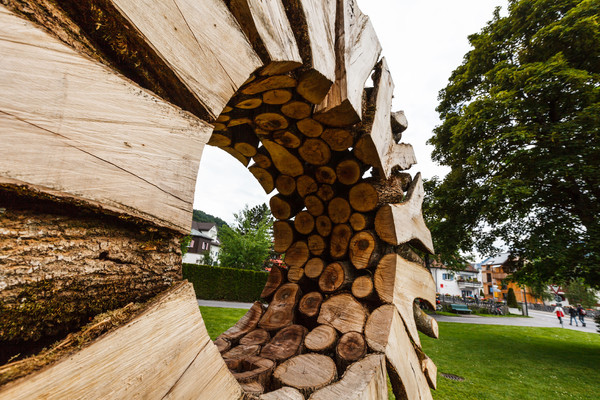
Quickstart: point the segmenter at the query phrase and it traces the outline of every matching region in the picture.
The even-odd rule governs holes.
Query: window
[[[487,282],[492,282],[492,280],[491,273],[487,273],[486,276],[487,274]]]
[[[489,294],[493,295],[494,291],[493,293],[493,288],[492,286],[488,286],[488,294]]]
[[[194,246],[194,240],[191,240],[189,244],[188,243],[188,247],[190,247],[190,248]]]
[[[443,273],[442,276],[443,279],[449,281],[455,280],[454,279],[454,274],[450,273]]]

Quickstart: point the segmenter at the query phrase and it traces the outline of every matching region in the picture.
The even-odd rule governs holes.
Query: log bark
[[[231,348],[231,342],[223,338],[219,338],[215,339],[214,343],[221,354],[227,351]]]
[[[317,315],[319,311],[323,298],[320,292],[311,292],[303,296],[300,301],[298,308],[300,312],[308,317],[313,317]]]
[[[322,304],[317,322],[323,324],[327,324],[333,327],[343,334],[351,331],[362,332],[367,317],[367,313],[363,305],[356,300],[352,295],[345,293],[332,296]]]
[[[318,278],[321,274],[325,266],[324,262],[321,258],[315,257],[316,258],[312,258],[306,263],[305,268],[305,272],[306,276],[312,279],[314,279]]]
[[[248,311],[236,324],[220,335],[217,339],[222,338],[229,341],[233,344],[237,344],[240,338],[244,336],[255,329],[260,319],[264,318],[263,313],[263,305],[257,300]]]
[[[337,342],[338,335],[336,330],[332,327],[328,325],[319,325],[306,335],[304,344],[306,348],[312,351],[317,352],[329,352],[329,350],[333,349]]]
[[[336,367],[334,361],[329,357],[319,354],[310,353],[297,356],[286,361],[276,368],[273,376],[274,382],[280,386],[290,386],[299,390],[307,397],[314,391],[326,386],[333,382],[337,377]]]
[[[330,254],[333,259],[341,259],[347,256],[349,242],[352,234],[352,230],[349,225],[345,224],[340,224],[333,227],[330,239]]]
[[[417,329],[421,332],[432,338],[437,339],[439,336],[439,330],[437,322],[434,318],[425,313],[415,301],[413,304],[413,312]]]
[[[345,199],[341,197],[338,197],[331,199],[328,205],[328,214],[333,224],[341,224],[346,223],[349,219],[351,214],[351,210],[350,203]]]
[[[381,256],[380,247],[381,247],[378,243],[378,239],[374,233],[367,231],[360,231],[350,238],[349,249],[349,258],[353,265],[358,269],[363,269],[371,267],[377,264]]]
[[[269,342],[271,338],[269,333],[263,329],[255,329],[244,336],[240,340],[240,345],[258,345],[262,346]]]
[[[354,275],[353,269],[348,262],[335,262],[326,266],[319,278],[318,282],[320,290],[325,293],[330,293],[349,287],[353,281]]]
[[[291,325],[280,330],[267,345],[265,345],[260,354],[263,357],[277,362],[288,359],[300,353],[302,349],[304,338],[308,332],[307,328],[301,325]]]
[[[300,289],[298,285],[293,283],[286,283],[279,288],[275,293],[267,309],[258,324],[259,327],[268,331],[273,331],[293,324],[294,320],[294,310],[301,295]]]
[[[357,332],[348,332],[342,335],[336,346],[336,359],[339,372],[340,371],[345,371],[349,364],[360,359],[366,354],[367,348],[366,342],[363,335]]]

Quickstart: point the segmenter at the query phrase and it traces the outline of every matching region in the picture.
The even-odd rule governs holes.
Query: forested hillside
[[[228,225],[225,221],[220,218],[206,213],[200,210],[193,209],[193,221],[202,222],[215,222],[219,230],[222,226],[228,226]]]

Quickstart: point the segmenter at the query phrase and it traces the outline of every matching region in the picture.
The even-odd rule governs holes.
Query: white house
[[[188,246],[188,251],[183,258],[183,263],[203,264],[205,261],[205,253],[209,251],[210,257],[213,261],[213,265],[217,265],[220,248],[220,243],[217,237],[218,231],[216,224],[212,222],[200,222],[192,221],[191,240]]]
[[[455,271],[447,269],[442,265],[438,264],[434,264],[430,268],[436,287],[436,292],[442,295],[447,295],[464,297],[469,296],[480,296],[480,291],[483,287],[481,279],[481,272],[476,265],[469,265],[464,271]]]

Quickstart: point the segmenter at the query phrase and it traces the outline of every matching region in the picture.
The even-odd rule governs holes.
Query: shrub
[[[188,280],[193,284],[197,298],[208,300],[218,300],[251,302],[260,299],[260,294],[265,285],[268,276],[267,272],[207,266],[208,265],[187,264],[183,264],[183,278]]]
[[[507,295],[507,303],[508,307],[515,308],[519,307],[518,306],[517,300],[513,288],[509,288]]]
[[[600,313],[596,313],[595,318],[594,316],[594,320],[596,324],[598,332],[600,333]]]

